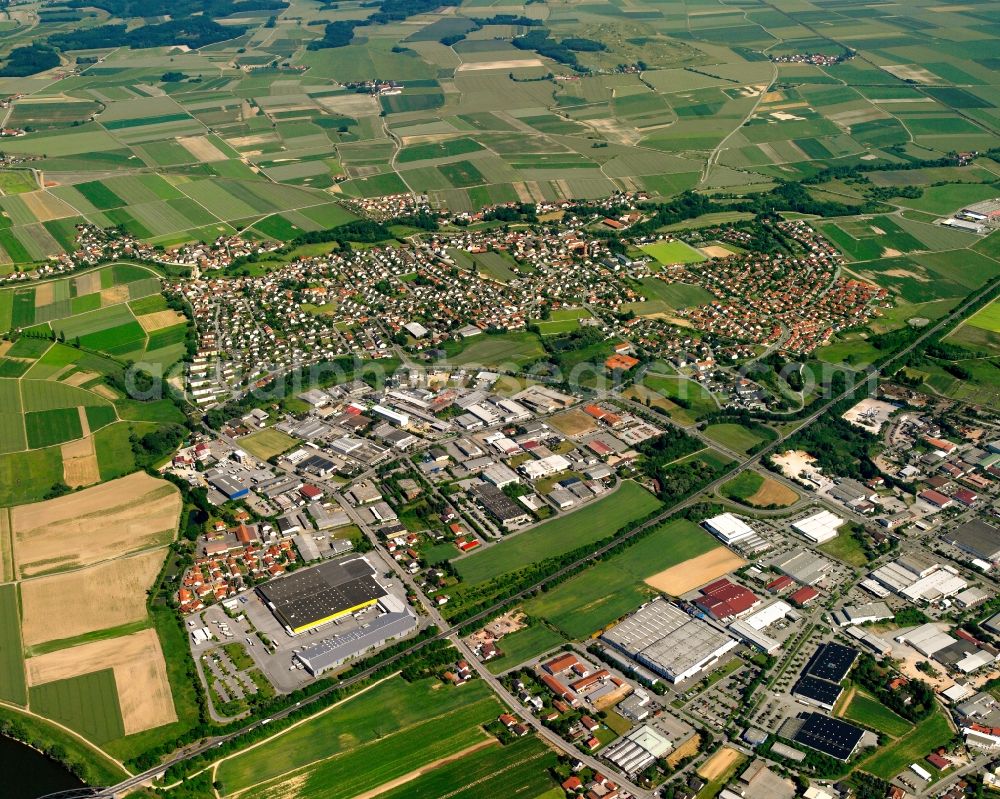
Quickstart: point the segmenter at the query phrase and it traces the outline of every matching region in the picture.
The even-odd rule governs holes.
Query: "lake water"
[[[12,739],[0,736],[0,772],[3,776],[3,785],[2,794],[5,799],[34,799],[55,792],[82,787],[83,783],[59,764],[31,748]]]

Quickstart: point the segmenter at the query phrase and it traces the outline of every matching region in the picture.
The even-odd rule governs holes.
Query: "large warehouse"
[[[722,655],[737,646],[738,642],[705,621],[692,617],[679,608],[661,599],[656,599],[605,633],[601,638],[673,683],[682,682],[715,663]]]
[[[257,592],[281,624],[293,635],[308,631],[375,604],[387,594],[387,590],[375,579],[375,570],[366,558],[355,556],[326,562],[272,581],[258,587]]]

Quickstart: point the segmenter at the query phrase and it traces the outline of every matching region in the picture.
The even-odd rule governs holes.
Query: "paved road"
[[[368,678],[381,669],[422,648],[432,641],[453,640],[461,627],[491,618],[553,581],[568,575],[586,564],[602,557],[621,542],[635,537],[662,522],[679,511],[699,501],[705,493],[711,494],[722,485],[758,463],[761,458],[776,450],[793,433],[782,435],[755,455],[746,459],[705,487],[697,494],[667,508],[643,524],[617,537],[607,544],[510,597],[439,633],[432,638],[415,644],[356,675],[316,694],[299,704],[304,707],[320,701],[334,691],[352,686]],[[113,799],[123,792],[162,776],[172,765],[189,760],[227,742],[234,740],[257,728],[267,721],[255,721],[232,733],[211,738],[181,750],[165,762],[132,777],[115,786],[103,789],[93,795],[102,799]],[[905,358],[929,338],[963,316],[974,303],[996,293],[1000,279],[963,301],[950,313],[928,328],[909,345],[878,367],[871,367],[866,374],[874,379]],[[826,401],[804,420],[796,432],[811,426],[834,405],[853,394],[856,388],[851,388]],[[300,706],[292,706],[274,713],[269,720],[278,720],[300,710]]]

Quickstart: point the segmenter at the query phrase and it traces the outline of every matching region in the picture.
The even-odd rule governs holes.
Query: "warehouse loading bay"
[[[211,606],[194,617],[196,626],[206,626],[214,639],[203,643],[192,642],[192,653],[196,661],[208,652],[230,643],[242,643],[254,661],[279,693],[289,693],[315,681],[314,677],[296,661],[295,656],[298,650],[327,638],[344,635],[373,621],[382,613],[375,605],[297,635],[290,635],[254,589],[249,589],[234,596],[236,611],[229,611],[221,604]],[[365,556],[377,570],[379,583],[393,596],[406,606],[404,586],[396,578],[388,578],[389,567],[376,552],[368,552]],[[271,648],[264,645],[261,635],[271,642]],[[423,617],[418,617],[418,629],[425,623]],[[233,637],[223,635],[226,628]]]

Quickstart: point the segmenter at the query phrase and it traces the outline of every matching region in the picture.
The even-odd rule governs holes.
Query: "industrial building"
[[[885,602],[877,601],[859,605],[845,606],[830,613],[830,619],[839,626],[861,625],[890,619],[894,617],[894,613]]]
[[[802,720],[792,739],[796,742],[845,762],[853,756],[865,735],[864,730],[846,722],[817,713],[810,713]]]
[[[989,562],[1000,561],[1000,529],[979,519],[972,519],[942,534],[941,538],[957,547],[973,557]]]
[[[770,559],[766,565],[772,566],[798,583],[811,586],[821,582],[834,566],[833,562],[819,554],[806,549],[796,549]]]
[[[335,560],[331,560],[272,581],[257,587],[257,593],[286,630],[293,635],[308,631],[374,605],[389,593],[375,578],[376,571],[365,557],[356,556]]]
[[[673,744],[658,731],[645,724],[630,731],[626,735],[609,745],[602,756],[630,776],[641,772],[666,755],[673,749]]]
[[[379,647],[391,641],[405,636],[415,629],[417,622],[416,617],[399,602],[402,609],[384,613],[368,624],[343,634],[334,636],[303,648],[296,657],[311,674],[316,677],[368,651]]]
[[[768,635],[764,631],[773,624],[794,612],[792,608],[788,603],[779,600],[729,625],[729,630],[741,640],[767,654],[773,654],[780,650],[781,643]]]
[[[707,530],[718,538],[725,544],[730,545],[738,542],[755,534],[752,528],[731,513],[725,513],[705,520],[703,524]]]
[[[694,600],[698,607],[713,618],[722,621],[741,615],[757,605],[760,601],[752,592],[742,586],[723,578],[704,586],[701,590],[702,596]]]
[[[707,622],[689,615],[679,608],[661,599],[657,599],[637,611],[622,622],[603,634],[602,639],[624,652],[641,664],[674,683],[682,682],[717,662],[724,654],[737,646],[738,642]]]
[[[870,574],[870,578],[890,591],[914,602],[934,602],[954,595],[962,591],[967,587],[967,583],[954,568],[910,557],[901,557],[876,569]]]
[[[797,521],[792,524],[792,529],[817,544],[821,544],[831,540],[838,535],[838,528],[844,524],[845,520],[826,510],[823,510],[813,515]]]

